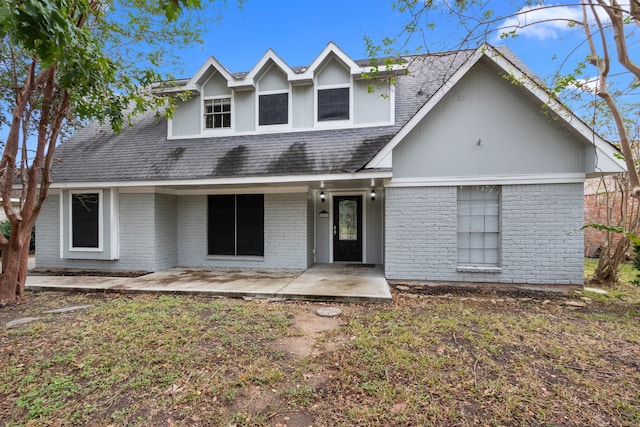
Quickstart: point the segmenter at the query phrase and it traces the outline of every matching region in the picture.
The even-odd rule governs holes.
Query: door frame
[[[328,232],[329,246],[329,257],[330,263],[356,263],[358,262],[338,261],[334,261],[334,242],[333,237],[334,215],[334,196],[362,196],[362,210],[361,214],[362,218],[362,264],[367,264],[367,253],[366,249],[367,245],[367,223],[366,218],[367,194],[367,190],[362,190],[360,191],[331,191],[327,192],[329,201],[329,228]]]

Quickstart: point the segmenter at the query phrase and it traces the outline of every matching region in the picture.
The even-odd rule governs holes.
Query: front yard
[[[640,417],[640,288],[623,282],[605,295],[586,292],[567,295],[472,293],[426,295],[395,291],[393,305],[338,305],[344,311],[338,318],[320,318],[314,313],[321,304],[298,302],[269,302],[190,297],[101,294],[30,293],[28,305],[0,310],[0,425],[84,425],[195,426],[248,425],[329,426],[340,425],[549,425],[580,426],[639,425]],[[87,309],[45,315],[46,310],[74,305],[93,305]],[[10,328],[2,326],[12,319],[39,316],[34,322]]]

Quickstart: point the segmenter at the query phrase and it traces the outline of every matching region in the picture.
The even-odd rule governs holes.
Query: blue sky
[[[205,43],[185,50],[180,55],[184,57],[185,69],[177,77],[190,77],[205,61],[208,56],[215,56],[230,72],[249,71],[270,47],[290,66],[309,65],[330,40],[334,42],[350,56],[355,59],[367,58],[363,37],[366,35],[377,41],[386,36],[396,36],[408,18],[391,8],[392,0],[325,0],[321,2],[305,0],[294,1],[276,0],[247,0],[242,9],[238,9],[233,1],[229,1],[219,25],[211,27],[210,32],[205,35]],[[570,47],[574,46],[570,38],[563,40],[569,32],[564,25],[545,24],[532,27],[513,40],[490,39],[493,44],[506,44],[538,74],[543,78],[551,74],[558,64],[551,59],[566,41]],[[437,30],[426,32],[430,51],[455,49],[465,32],[442,17],[434,16]],[[487,2],[500,13],[512,12],[506,2]],[[554,10],[552,15],[557,16],[571,11]],[[418,46],[423,41],[416,38],[411,48]]]

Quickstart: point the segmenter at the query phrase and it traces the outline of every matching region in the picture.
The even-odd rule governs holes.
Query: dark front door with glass
[[[362,196],[334,196],[333,246],[334,254],[334,261],[345,261],[362,262]]]

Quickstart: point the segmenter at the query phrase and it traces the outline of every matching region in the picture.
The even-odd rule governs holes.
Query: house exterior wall
[[[383,123],[389,121],[391,104],[390,99],[390,91],[388,83],[381,83],[377,85],[372,93],[369,92],[369,81],[365,80],[356,80],[354,83],[354,116],[353,120],[355,124],[376,123],[378,122]]]
[[[177,196],[177,265],[183,267],[217,267],[252,268],[283,268],[300,269],[309,267],[308,242],[308,209],[306,193],[290,193],[286,194],[264,194],[265,207],[264,214],[264,257],[207,256],[207,195]]]
[[[393,164],[394,178],[480,176],[491,176],[513,174],[585,173],[586,151],[592,152],[593,148],[580,143],[576,137],[544,114],[542,105],[523,95],[518,88],[486,66],[476,65],[405,138],[393,151]]]
[[[227,87],[227,83],[223,76],[219,73],[214,73],[209,79],[203,87],[202,92],[205,97],[212,96],[218,96],[231,95],[231,89]]]
[[[157,268],[156,257],[157,250],[155,238],[155,195],[151,193],[141,194],[124,193],[119,195],[119,242],[112,242],[119,245],[120,249],[119,260],[99,260],[64,258],[60,257],[60,195],[50,195],[46,200],[36,225],[36,267],[40,268],[101,270],[106,271],[153,271]]]
[[[313,192],[308,192],[307,195],[307,237],[307,266],[313,265],[315,261],[315,237],[314,208],[314,201]]]
[[[154,223],[155,229],[154,233],[155,239],[155,263],[154,270],[156,271],[174,267],[177,261],[177,196],[165,194],[156,194],[155,201],[155,219]]]
[[[384,203],[383,192],[378,188],[376,200],[371,200],[368,192],[364,198],[364,202],[366,206],[366,258],[364,261],[369,264],[383,264],[383,238],[384,226],[383,209]]]
[[[292,91],[292,119],[293,123],[292,124],[294,128],[306,128],[313,127],[313,123],[314,119],[313,115],[314,107],[314,93],[312,85],[303,85],[301,86],[293,86]]]
[[[350,76],[349,72],[341,62],[335,59],[330,59],[320,71],[317,78],[318,85],[325,85],[348,84],[350,80]]]
[[[215,72],[202,86],[201,93],[186,101],[176,100],[176,108],[171,123],[169,137],[180,138],[194,137],[200,135],[213,136],[217,133],[228,137],[230,133],[273,132],[272,128],[265,126],[258,128],[256,122],[260,92],[279,91],[288,91],[290,99],[289,126],[293,129],[314,129],[316,125],[315,115],[316,89],[348,84],[352,93],[351,99],[352,123],[358,125],[392,124],[394,100],[388,83],[381,83],[372,94],[368,92],[369,81],[363,80],[354,80],[345,66],[336,59],[330,59],[319,72],[316,82],[317,86],[307,83],[301,84],[297,82],[293,85],[287,80],[287,76],[275,65],[268,66],[258,79],[255,88],[230,89],[221,73]],[[202,129],[203,98],[224,95],[232,96],[232,129],[216,130]],[[331,127],[332,123],[324,122],[317,126],[323,128]],[[342,128],[345,124],[338,124]]]
[[[201,99],[198,95],[185,101],[181,101],[180,99],[176,99],[176,106],[173,117],[171,121],[171,131],[173,136],[185,136],[199,134],[201,125]]]
[[[289,84],[286,75],[276,66],[271,66],[267,72],[259,79],[259,87],[260,91],[289,90]]]
[[[457,187],[394,187],[386,189],[385,272],[388,279],[399,280],[485,282],[543,284],[583,284],[582,234],[579,230],[583,219],[582,184],[546,184],[542,185],[502,185],[500,217],[501,221],[500,240],[501,255],[500,272],[492,273],[458,271],[457,261]]]

